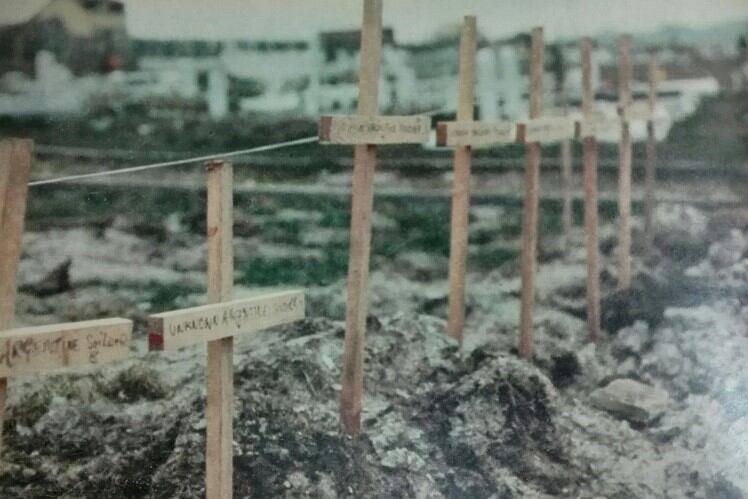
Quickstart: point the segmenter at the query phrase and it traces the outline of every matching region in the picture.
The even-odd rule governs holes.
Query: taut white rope
[[[211,160],[246,155],[256,153],[264,152],[316,142],[318,139],[317,135],[284,142],[229,152],[189,158],[178,160],[163,162],[112,170],[84,174],[80,174],[34,181],[28,183],[29,187],[59,183],[68,181],[136,172]]]

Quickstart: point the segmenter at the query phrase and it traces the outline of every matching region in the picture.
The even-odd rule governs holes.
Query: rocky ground
[[[748,211],[704,213],[689,207],[659,208],[657,250],[651,257],[634,259],[637,276],[631,292],[615,292],[615,228],[609,223],[602,227],[605,338],[597,345],[584,343],[584,252],[579,231],[565,252],[555,219],[546,213],[541,241],[536,326],[537,354],[532,364],[519,359],[516,352],[520,280],[516,263],[519,211],[500,207],[473,207],[466,340],[462,352],[445,334],[446,282],[446,206],[404,209],[387,205],[377,207],[367,344],[364,435],[354,442],[338,433],[337,411],[342,344],[347,220],[330,207],[302,210],[262,203],[236,218],[237,296],[259,285],[298,284],[308,288],[308,320],[238,340],[235,361],[235,497],[407,497],[432,498],[585,497],[677,497],[740,498],[748,493],[748,375],[743,368],[748,349]],[[144,323],[149,313],[201,303],[205,268],[200,216],[188,209],[166,216],[163,224],[121,214],[79,227],[50,228],[32,202],[20,273],[19,324],[36,324],[110,316],[135,317],[136,333],[132,359],[100,370],[71,372],[11,380],[4,455],[0,467],[0,498],[203,498],[204,442],[204,349],[193,348],[174,353],[146,353]]]

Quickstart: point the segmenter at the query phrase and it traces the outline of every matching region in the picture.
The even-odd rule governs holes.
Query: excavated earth
[[[375,260],[368,317],[363,435],[354,441],[339,433],[337,410],[343,337],[344,281],[308,287],[307,320],[237,340],[235,358],[234,483],[235,497],[497,498],[530,497],[642,498],[656,497],[741,498],[748,494],[748,315],[748,211],[704,213],[689,207],[658,209],[657,250],[648,258],[635,257],[636,278],[631,292],[615,291],[615,227],[602,226],[605,337],[597,344],[585,343],[583,237],[577,232],[566,253],[546,250],[560,245],[557,237],[542,240],[535,333],[537,350],[533,363],[519,359],[516,350],[520,280],[515,259],[468,276],[466,339],[462,350],[445,335],[446,282],[444,257],[415,251],[384,262]],[[144,320],[151,311],[200,304],[204,265],[200,236],[173,226],[167,239],[155,242],[120,220],[98,230],[30,228],[24,243],[18,323],[33,324],[117,315],[137,318],[132,359],[97,370],[68,372],[11,380],[0,481],[1,498],[204,498],[204,349],[192,348],[174,353],[147,353]],[[670,399],[663,413],[647,423],[631,422],[591,404],[590,393],[618,378],[633,379],[666,391]],[[237,258],[263,250],[251,236],[237,239]],[[503,216],[484,207],[473,211],[473,225]],[[313,226],[309,238],[320,231],[309,213],[284,213]],[[157,294],[143,291],[155,282],[164,289]],[[328,231],[319,240],[341,237]],[[308,249],[310,261],[321,256],[312,249]],[[495,248],[503,239],[482,242]],[[183,291],[172,296],[167,285]],[[266,255],[283,253],[277,246]],[[240,286],[237,296],[250,292]]]

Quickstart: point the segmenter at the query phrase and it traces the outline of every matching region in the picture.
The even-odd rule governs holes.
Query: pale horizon
[[[480,32],[492,38],[504,37],[542,25],[548,40],[595,35],[605,32],[645,33],[667,26],[706,28],[719,24],[744,20],[748,26],[748,3],[744,0],[675,0],[666,4],[644,0],[631,0],[624,2],[609,0],[525,0],[522,7],[485,0],[469,0],[462,2],[442,0],[409,0],[405,2],[386,1],[384,7],[384,24],[394,29],[398,42],[415,43],[426,41],[441,29],[458,24],[465,15],[477,15]],[[245,38],[263,40],[306,39],[323,30],[355,29],[359,26],[361,14],[361,0],[282,0],[272,3],[256,0],[224,0],[217,5],[195,0],[126,0],[127,29],[133,37],[161,39],[222,39]]]

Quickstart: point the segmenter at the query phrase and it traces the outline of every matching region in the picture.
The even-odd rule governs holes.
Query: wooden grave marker
[[[342,430],[349,435],[360,434],[363,385],[363,368],[367,310],[372,211],[377,144],[414,143],[424,143],[428,141],[430,130],[430,119],[424,116],[401,117],[397,116],[378,116],[378,94],[381,58],[382,30],[382,0],[364,0],[360,59],[359,92],[357,115],[344,117],[337,115],[320,117],[320,144],[347,144],[355,146],[352,192],[350,243],[347,282],[346,325],[341,382],[340,417]]]
[[[627,149],[629,170],[628,175],[628,187],[620,192],[628,192],[628,201],[619,199],[623,207],[619,212],[624,213],[624,207],[628,205],[630,219],[631,165],[631,151],[633,138],[629,132],[631,123],[641,122],[645,124],[647,133],[645,151],[644,206],[644,244],[645,254],[651,252],[654,237],[653,222],[655,203],[656,133],[656,123],[655,112],[657,89],[657,74],[658,70],[655,54],[651,53],[648,70],[648,95],[647,99],[633,101],[629,95],[627,102],[619,102],[618,112],[623,122],[626,133],[622,135],[621,147]],[[619,288],[626,287],[626,282],[630,287],[630,255],[631,239],[630,230],[623,232],[623,222],[620,229],[619,239],[624,242],[623,248],[629,247],[628,267],[621,254],[621,247],[619,247],[619,272],[623,277],[619,279]],[[625,240],[628,233],[628,241]]]
[[[175,349],[198,343],[207,343],[206,375],[207,393],[206,416],[206,499],[231,499],[233,491],[233,336],[255,332],[273,326],[292,322],[304,318],[305,304],[303,290],[266,293],[251,298],[232,301],[233,287],[233,179],[231,162],[217,160],[207,163],[207,230],[208,262],[207,285],[208,305],[151,315],[149,319],[149,349],[153,351]]]
[[[575,133],[575,124],[574,120],[566,116],[550,116],[546,117],[531,118],[517,125],[517,135],[518,141],[529,145],[547,143],[554,143],[573,138]]]
[[[431,120],[429,116],[422,115],[406,116],[375,116],[353,115],[325,115],[320,118],[319,133],[319,142],[327,144],[335,144],[352,145],[364,143],[377,145],[411,143],[421,143],[428,140],[431,126]]]
[[[578,124],[579,137],[583,142],[584,221],[585,227],[587,262],[587,318],[588,340],[597,341],[600,331],[600,283],[599,260],[598,231],[598,209],[597,162],[597,143],[596,134],[601,133],[608,134],[610,126],[622,127],[619,119],[607,120],[595,119],[594,108],[594,91],[592,85],[592,70],[591,59],[592,41],[588,38],[584,38],[580,43],[582,74],[582,119]]]
[[[557,142],[574,138],[574,121],[568,117],[541,117],[542,107],[542,89],[544,49],[542,28],[536,28],[532,30],[531,41],[529,108],[529,119],[517,126],[517,135],[518,141],[526,144],[525,191],[523,206],[521,273],[522,282],[519,339],[519,355],[526,359],[532,358],[534,350],[533,329],[538,218],[539,202],[539,172],[541,160],[541,143]]]
[[[94,366],[126,358],[128,354],[132,330],[132,321],[118,318],[30,327],[13,329],[16,292],[16,277],[21,248],[21,242],[24,226],[33,143],[29,140],[19,139],[0,140],[0,450],[2,446],[2,431],[9,378],[42,373],[61,368]]]
[[[149,345],[151,350],[173,350],[188,346],[222,339],[241,334],[253,333],[275,326],[304,319],[304,293],[299,290],[268,293],[259,296],[151,315],[149,319],[150,323]]]
[[[601,136],[606,137],[615,136],[620,137],[623,125],[622,121],[618,116],[612,117],[597,113],[593,110],[589,113],[584,113],[584,93],[583,96],[583,111],[582,116],[579,120],[575,122],[575,135],[577,139],[583,139],[586,137],[594,137],[598,143]],[[593,94],[592,101],[594,106],[594,92]],[[585,77],[583,72],[583,79]]]
[[[573,161],[572,140],[566,139],[561,142],[560,149],[560,154],[562,197],[562,212],[561,216],[563,236],[564,236],[563,244],[565,252],[568,252],[572,246],[572,229],[574,224],[573,205]],[[569,105],[565,82],[561,89],[561,106],[565,115],[569,115]]]
[[[3,419],[0,420],[0,452],[2,448],[2,423],[4,419],[4,407],[7,394],[8,378],[38,374],[69,367],[93,367],[112,362],[126,359],[129,354],[133,323],[130,319],[112,318],[4,330],[0,330],[0,377],[3,381],[2,410]]]
[[[645,249],[648,254],[651,253],[654,242],[654,213],[656,206],[655,190],[656,178],[656,157],[657,145],[654,115],[655,111],[657,95],[657,81],[658,67],[656,55],[653,51],[650,55],[648,71],[648,106],[650,115],[647,121],[647,137],[645,166],[644,195],[644,227]]]
[[[447,333],[462,345],[464,317],[464,284],[467,254],[471,156],[471,147],[476,139],[487,145],[493,131],[490,127],[480,126],[474,122],[474,102],[476,31],[476,17],[466,16],[462,27],[459,50],[457,121],[437,123],[437,145],[443,146],[448,145],[454,148],[453,168],[454,172],[451,214],[449,265],[448,318]]]
[[[622,111],[621,116],[623,120],[619,150],[619,194],[618,285],[618,289],[629,289],[631,282],[631,221],[631,186],[632,144],[630,130],[630,122],[633,117],[629,109],[632,102],[631,89],[631,62],[630,58],[631,40],[630,35],[623,35],[619,41],[619,57],[618,80],[619,106]]]
[[[437,145],[458,148],[471,148],[488,147],[500,144],[516,143],[516,123],[508,121],[472,121],[462,120],[453,122],[438,122],[437,127]]]
[[[0,331],[0,376],[6,378],[14,376],[35,374],[61,368],[94,366],[124,359],[128,356],[133,324],[131,320],[119,318],[104,319],[22,328]]]
[[[465,16],[460,42],[458,100],[456,122],[438,122],[437,127],[437,145],[454,148],[453,164],[454,172],[451,217],[449,267],[448,322],[447,333],[462,345],[465,314],[465,280],[469,233],[470,183],[472,148],[490,146],[498,144],[512,143],[516,141],[516,125],[512,122],[497,121],[489,122],[474,121],[474,101],[475,67],[477,44],[477,33],[476,18],[472,16]]]
[[[16,287],[16,277],[21,248],[21,240],[24,226],[29,175],[31,170],[33,142],[29,140],[19,139],[5,139],[0,142],[0,331],[10,329],[13,325],[15,313]],[[2,431],[7,395],[8,384],[7,377],[0,375],[0,450],[2,446]]]

